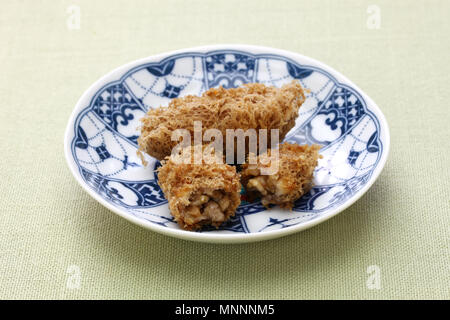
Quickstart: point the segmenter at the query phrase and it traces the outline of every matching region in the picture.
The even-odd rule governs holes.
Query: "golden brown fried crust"
[[[194,230],[208,224],[218,227],[232,216],[234,216],[236,208],[240,205],[240,194],[241,188],[240,179],[235,167],[222,163],[212,163],[211,159],[215,157],[212,154],[210,158],[203,158],[202,164],[184,163],[177,161],[176,156],[172,155],[166,159],[158,170],[158,182],[168,201],[170,210],[175,219],[182,228],[186,230]],[[191,153],[193,156],[194,147],[187,147]]]
[[[173,99],[168,106],[149,110],[146,116],[142,119],[141,134],[138,140],[139,150],[144,152],[160,160],[171,154],[172,148],[179,143],[171,140],[172,132],[177,129],[188,129],[193,137],[193,127],[194,121],[202,121],[202,134],[208,129],[217,129],[222,132],[224,138],[226,134],[226,129],[241,129],[245,131],[249,129],[266,129],[279,129],[280,141],[295,124],[299,109],[305,100],[304,90],[298,81],[293,81],[280,88],[269,87],[259,83],[247,84],[241,87],[232,89],[214,88],[203,93],[201,97],[190,95],[185,97]]]
[[[241,174],[242,178],[242,183],[245,188],[250,199],[260,197],[263,204],[267,207],[271,204],[278,205],[283,208],[292,208],[294,202],[311,189],[312,185],[313,175],[314,170],[318,163],[320,146],[316,145],[299,145],[287,143],[279,144],[278,167],[278,171],[270,175],[261,175],[261,169],[270,167],[273,163],[266,161],[271,154],[271,148],[265,153],[258,156],[256,164],[244,164]]]

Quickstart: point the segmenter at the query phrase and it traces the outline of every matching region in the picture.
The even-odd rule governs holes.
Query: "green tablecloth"
[[[271,298],[289,299],[336,298],[450,298],[449,239],[450,232],[449,109],[450,42],[449,1],[221,1],[28,1],[3,1],[0,13],[0,151],[0,298],[89,298],[176,298]],[[81,189],[68,170],[63,153],[63,134],[70,114],[78,98],[98,78],[114,68],[135,59],[170,50],[215,43],[239,43],[264,45],[295,51],[327,63],[350,78],[376,101],[386,116],[391,130],[391,153],[383,173],[364,197],[337,217],[304,232],[271,241],[239,245],[214,245],[183,241],[157,234],[129,223],[101,206]],[[380,290],[367,285],[367,278],[380,275]],[[76,29],[76,13],[80,11],[80,29]]]

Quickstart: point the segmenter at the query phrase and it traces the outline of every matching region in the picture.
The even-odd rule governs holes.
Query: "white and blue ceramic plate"
[[[194,48],[161,54],[133,62],[116,69],[93,84],[83,95],[76,105],[67,127],[65,138],[65,154],[72,173],[84,189],[101,204],[128,220],[157,232],[185,239],[209,242],[234,243],[269,239],[294,233],[329,219],[349,206],[364,194],[378,177],[387,159],[390,140],[387,123],[382,113],[373,100],[343,75],[320,62],[298,54],[271,48],[242,45],[217,45]],[[218,229],[208,228],[195,232],[180,230],[169,211],[167,202],[158,184],[154,169],[160,165],[157,160],[149,157],[149,166],[144,168],[136,154],[139,120],[151,108],[167,105],[172,98],[180,97],[190,94],[199,95],[207,89],[218,86],[235,87],[245,83],[258,82],[278,87],[297,78],[310,92],[300,111],[295,127],[287,134],[285,141],[303,144],[317,143],[323,146],[320,151],[322,158],[315,172],[314,186],[311,191],[298,200],[291,211],[274,208],[268,210],[259,203],[248,203],[243,200],[234,217]]]

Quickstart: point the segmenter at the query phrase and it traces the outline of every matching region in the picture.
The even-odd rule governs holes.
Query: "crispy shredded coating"
[[[251,164],[247,163],[243,165],[243,169],[241,173],[243,186],[245,187],[250,200],[260,198],[263,205],[267,207],[271,204],[279,205],[280,207],[291,209],[295,201],[311,189],[312,185],[313,175],[314,170],[318,163],[318,159],[322,157],[318,152],[321,146],[315,145],[299,145],[287,143],[279,144],[278,157],[271,159],[272,149],[258,156],[255,164]],[[275,164],[271,161],[277,161],[278,171],[272,174],[266,175],[261,174],[263,169]]]
[[[304,91],[298,81],[294,80],[280,88],[270,87],[260,83],[247,84],[239,88],[232,89],[216,88],[206,91],[200,97],[192,95],[172,100],[168,106],[149,110],[146,116],[141,119],[141,134],[138,140],[139,148],[138,153],[145,165],[143,152],[162,161],[162,165],[158,170],[158,182],[169,204],[169,209],[177,222],[184,230],[197,230],[206,225],[219,226],[233,216],[240,203],[241,180],[250,199],[260,197],[263,204],[267,207],[273,203],[283,208],[292,208],[294,201],[311,189],[314,169],[317,165],[320,146],[302,146],[286,143],[279,145],[277,160],[271,158],[273,151],[270,149],[256,157],[256,164],[245,163],[239,176],[235,167],[224,163],[223,155],[205,152],[210,145],[189,146],[181,149],[179,154],[171,154],[175,146],[179,145],[179,141],[171,141],[172,133],[178,129],[185,129],[194,137],[194,121],[202,121],[202,137],[207,129],[217,129],[223,134],[223,150],[227,150],[226,129],[254,129],[258,135],[260,129],[268,129],[268,141],[270,141],[270,129],[279,129],[279,139],[283,139],[287,133],[295,124],[299,109],[305,100]],[[267,175],[266,169],[272,166],[275,161],[279,171]],[[195,152],[200,150],[203,156],[199,163],[195,163]],[[248,145],[245,152],[248,156]],[[188,157],[180,157],[180,153]]]
[[[183,158],[176,155],[172,155],[166,158],[162,165],[158,170],[158,182],[168,202],[171,213],[180,226],[186,230],[195,230],[200,228],[205,225],[211,225],[218,227],[232,216],[234,216],[236,208],[240,205],[240,193],[241,189],[240,178],[235,167],[223,163],[223,158],[219,155],[208,153],[199,164],[194,164],[194,147],[188,147],[180,151],[183,152],[187,150],[187,154],[191,156],[190,163],[184,163],[182,159],[189,159],[189,157]]]
[[[139,150],[148,154],[160,160],[170,155],[172,148],[179,143],[171,140],[172,132],[177,129],[188,129],[193,138],[194,128],[194,121],[202,121],[202,135],[208,128],[218,129],[225,138],[227,129],[256,129],[258,134],[260,129],[268,129],[270,138],[270,129],[279,129],[280,141],[284,138],[286,134],[295,124],[299,109],[305,100],[304,90],[298,81],[294,81],[279,88],[271,87],[258,83],[247,84],[238,88],[226,89],[222,87],[209,89],[199,97],[191,95],[180,98],[173,99],[168,106],[149,110],[146,116],[141,119],[141,134],[138,140]],[[224,150],[226,150],[226,139],[224,138]]]

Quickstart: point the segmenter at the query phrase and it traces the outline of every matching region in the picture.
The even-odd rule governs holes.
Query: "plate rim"
[[[113,69],[90,85],[78,100],[69,118],[64,135],[64,148],[65,158],[71,172],[78,184],[92,197],[105,207],[129,221],[147,229],[163,234],[186,240],[215,243],[240,243],[267,240],[289,235],[310,228],[335,216],[349,207],[362,197],[378,178],[384,167],[390,151],[390,133],[387,121],[380,108],[368,95],[348,78],[333,68],[315,59],[290,51],[271,47],[241,44],[215,44],[193,47],[165,52],[132,61]],[[203,53],[216,50],[226,50],[224,49],[246,51],[253,54],[268,53],[287,57],[295,61],[302,60],[318,66],[328,72],[334,77],[354,88],[366,101],[377,118],[383,131],[383,150],[378,163],[366,184],[344,203],[328,211],[316,219],[285,228],[255,233],[225,234],[203,233],[188,231],[162,226],[126,213],[111,204],[89,188],[80,175],[71,151],[71,137],[76,118],[85,107],[83,102],[104,85],[106,81],[115,81],[132,68],[141,64],[159,61],[173,55],[192,52]]]

